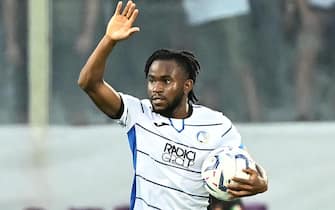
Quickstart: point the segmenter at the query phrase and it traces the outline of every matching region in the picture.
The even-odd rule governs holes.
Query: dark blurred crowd
[[[235,121],[245,122],[294,121],[322,121],[335,119],[335,77],[334,73],[335,63],[335,0],[283,0],[279,1],[257,0],[143,0],[135,1],[141,10],[137,23],[141,31],[114,51],[109,63],[109,68],[105,79],[120,91],[132,94],[144,98],[146,94],[145,80],[143,71],[145,62],[150,53],[159,48],[174,48],[191,50],[197,55],[202,67],[195,91],[200,103],[219,109]],[[79,72],[87,57],[104,33],[107,22],[112,15],[117,1],[113,0],[59,0],[51,2],[52,50],[52,72],[50,79],[52,86],[50,93],[50,124],[102,124],[111,121],[99,112],[77,85]],[[28,78],[29,70],[27,66],[29,56],[27,52],[29,27],[28,23],[27,0],[0,0],[0,65],[1,69],[0,84],[0,124],[28,123]]]

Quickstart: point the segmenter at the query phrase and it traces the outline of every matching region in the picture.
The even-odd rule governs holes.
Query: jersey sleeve
[[[121,93],[119,93],[121,97],[123,104],[123,111],[121,115],[120,119],[117,120],[118,123],[127,128],[128,131],[136,122],[136,120],[138,120],[140,114],[144,112],[143,104],[142,104],[141,100],[135,97]]]
[[[231,121],[230,119],[223,115],[223,120],[224,128],[223,132],[224,132],[221,137],[222,139],[222,145],[220,146],[231,146],[244,148],[243,147],[241,136],[239,132],[235,126]]]

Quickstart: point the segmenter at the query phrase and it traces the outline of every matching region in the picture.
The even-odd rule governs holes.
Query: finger
[[[132,3],[126,15],[127,18],[130,18],[136,7],[136,4],[134,3]]]
[[[247,184],[230,184],[226,187],[230,190],[237,191],[244,191],[242,190],[246,191],[250,191],[252,190],[252,186]]]
[[[230,190],[226,191],[232,196],[229,197],[234,198],[243,197],[251,195],[252,194],[248,191],[242,191],[244,190],[240,191],[237,191]]]
[[[140,30],[140,28],[138,27],[131,27],[133,28],[129,29],[129,35],[133,34],[133,33],[141,31]]]
[[[132,1],[128,1],[122,13],[123,16],[126,16],[131,5],[132,5]]]
[[[139,10],[137,9],[136,8],[132,14],[129,19],[131,22],[132,23],[134,23],[139,13]]]
[[[118,3],[114,14],[117,15],[121,14],[122,5],[122,1],[119,1]]]
[[[249,174],[249,180],[253,180],[258,179],[256,178],[260,175],[256,170],[248,168],[249,169],[244,169],[244,172],[248,174]]]
[[[243,173],[244,172],[251,175],[254,174],[258,174],[256,170],[249,168],[245,168],[247,169],[243,169]]]
[[[237,177],[233,177],[232,179],[233,181],[238,183],[241,184],[250,184],[250,179],[245,179]]]

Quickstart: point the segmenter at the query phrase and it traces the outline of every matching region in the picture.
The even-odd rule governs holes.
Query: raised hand
[[[118,41],[123,40],[127,38],[134,33],[140,31],[140,27],[133,27],[133,23],[134,23],[138,15],[139,11],[136,7],[135,3],[131,2],[133,1],[128,1],[125,7],[122,12],[122,3],[120,0],[118,3],[114,14],[110,20],[107,27],[106,34],[109,38],[115,41]]]

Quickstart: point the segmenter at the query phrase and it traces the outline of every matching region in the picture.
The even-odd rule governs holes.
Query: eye
[[[171,79],[166,79],[163,81],[167,84],[170,84],[171,83]]]
[[[153,83],[154,80],[153,79],[149,77],[148,80],[149,83]]]

